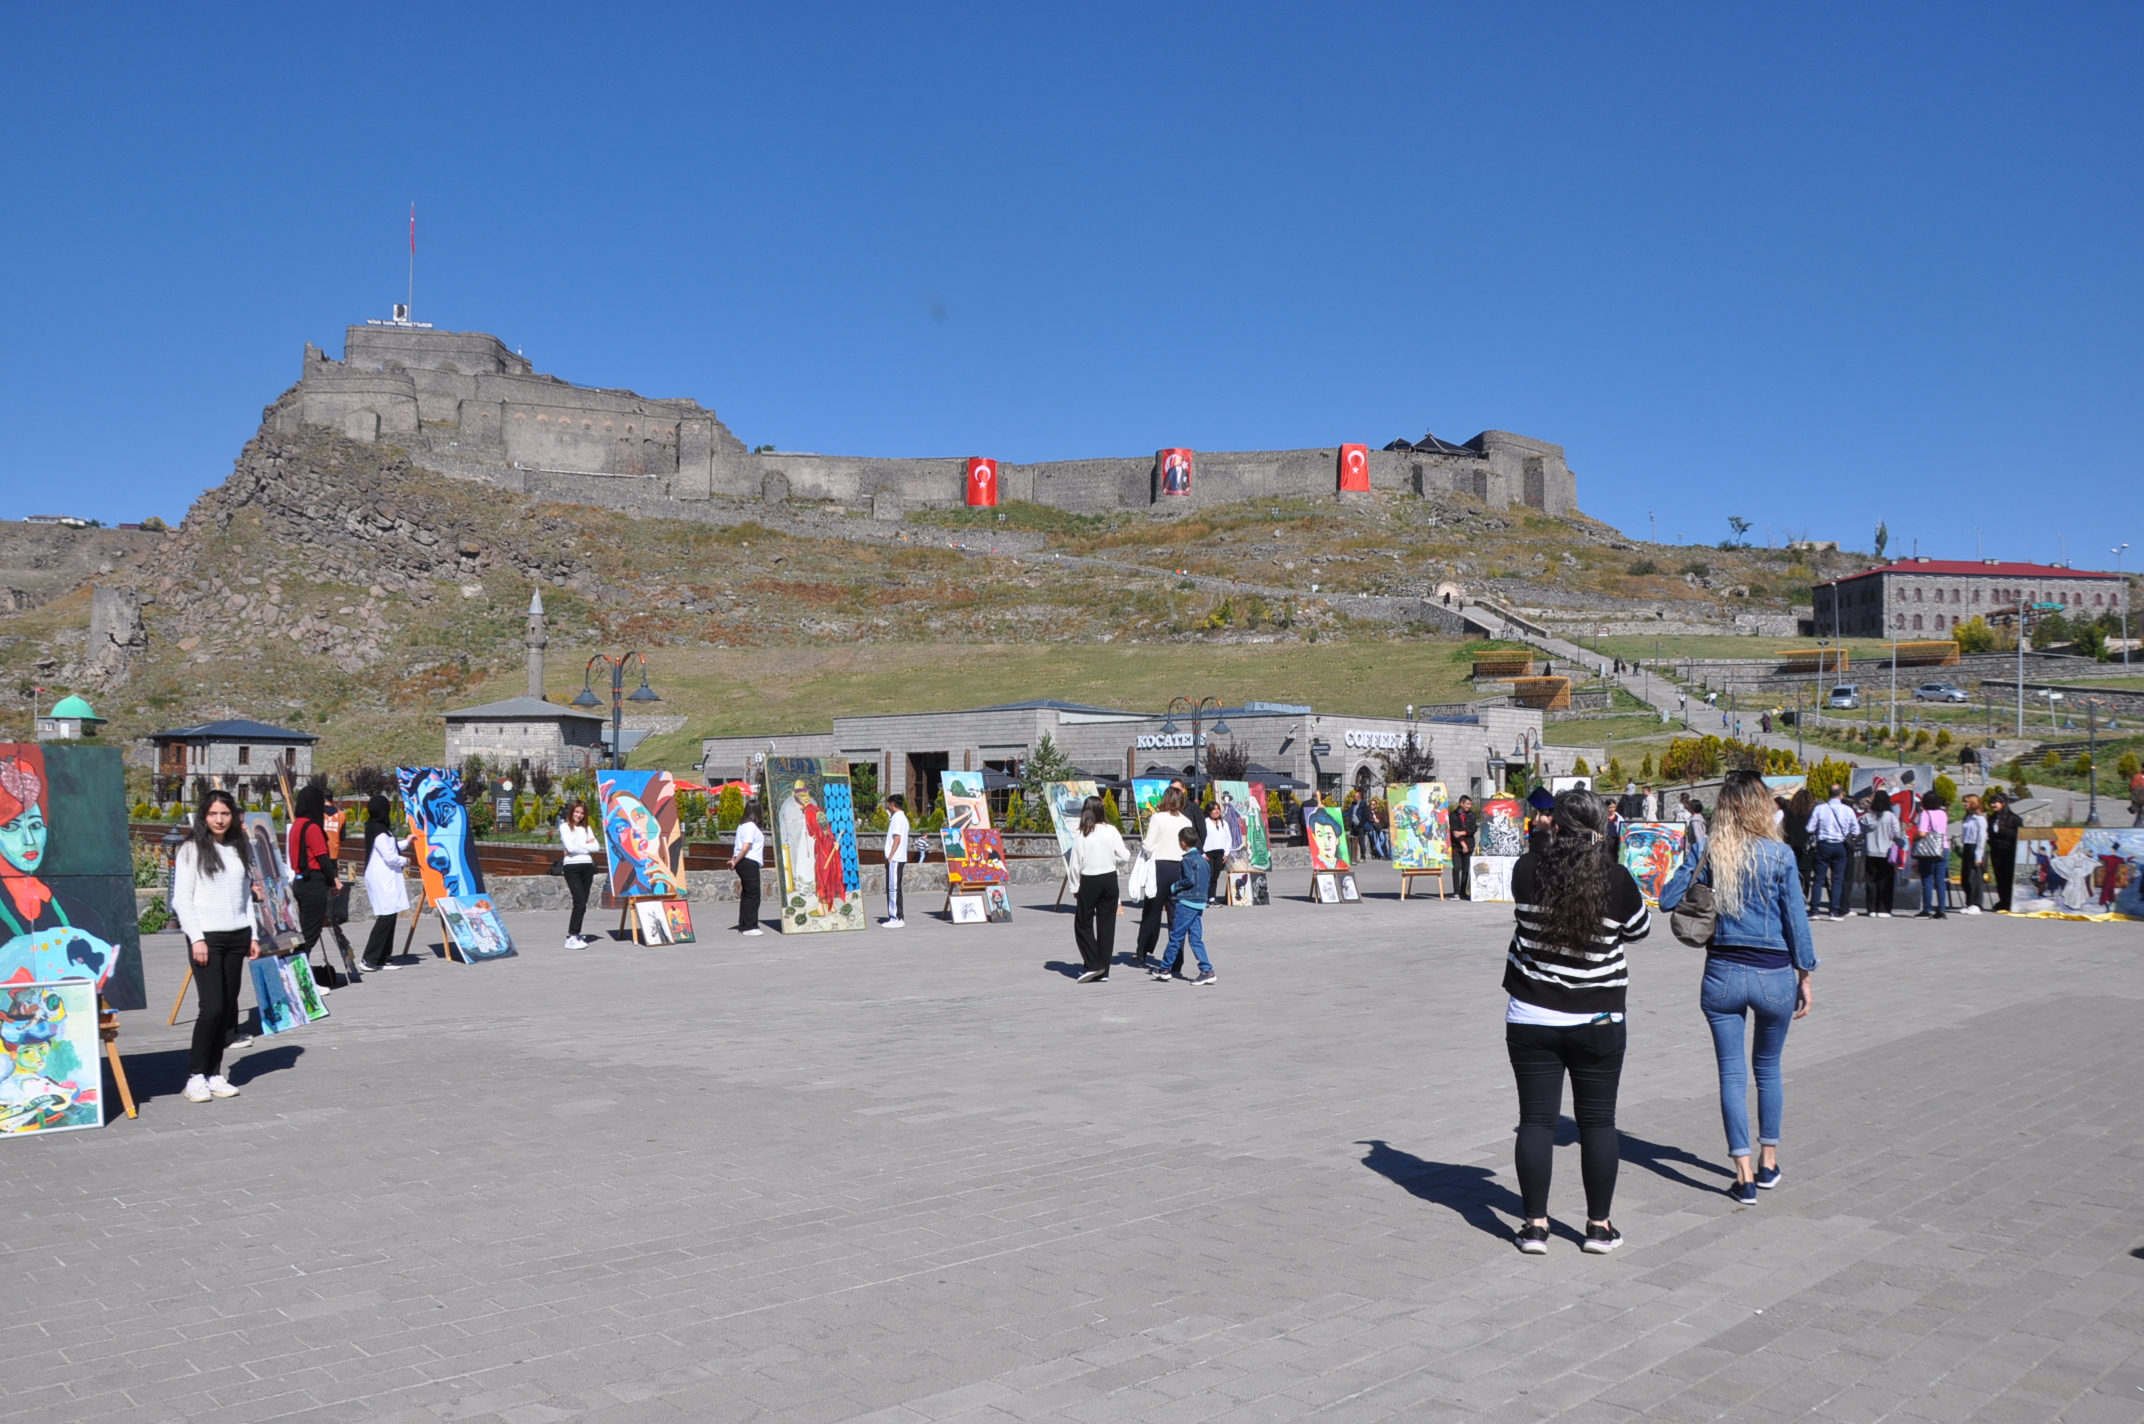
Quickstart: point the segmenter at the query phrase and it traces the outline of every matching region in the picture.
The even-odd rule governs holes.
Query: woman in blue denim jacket
[[[1670,911],[1680,905],[1692,881],[1702,877],[1713,889],[1718,920],[1707,953],[1700,1001],[1713,1037],[1718,1064],[1723,1122],[1737,1178],[1730,1194],[1739,1204],[1754,1204],[1757,1189],[1777,1187],[1781,1179],[1777,1152],[1783,1103],[1781,1059],[1791,1020],[1805,1016],[1814,1004],[1811,977],[1817,965],[1796,859],[1777,834],[1773,797],[1756,772],[1731,772],[1717,800],[1713,829],[1702,856],[1691,848],[1660,896],[1660,909]],[[1744,1061],[1747,1015],[1755,1017],[1754,1070],[1758,1093],[1760,1163],[1752,1170],[1747,1097],[1749,1070]]]

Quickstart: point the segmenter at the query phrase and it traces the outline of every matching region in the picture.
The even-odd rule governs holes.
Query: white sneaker
[[[1982,913],[1981,907],[1976,906],[1967,906],[1962,913],[1976,915]]]
[[[765,932],[759,927],[754,927],[742,931],[741,934],[749,936],[757,936],[761,935]]]
[[[206,1082],[206,1090],[209,1095],[218,1098],[226,1098],[240,1096],[240,1091],[221,1074],[208,1078]]]
[[[899,918],[889,918],[881,922],[881,927],[885,929],[897,929],[905,927],[905,921]]]
[[[586,947],[586,942],[581,936],[567,936],[563,943],[563,948],[570,949],[578,949]]]
[[[190,1077],[183,1090],[183,1095],[189,1102],[204,1103],[210,1101],[212,1095],[205,1075],[196,1074]]]

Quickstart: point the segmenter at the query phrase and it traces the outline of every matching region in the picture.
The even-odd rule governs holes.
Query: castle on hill
[[[809,499],[869,505],[884,518],[908,509],[957,507],[967,502],[967,457],[887,458],[748,451],[714,413],[692,399],[645,398],[630,391],[578,386],[539,372],[494,336],[396,323],[350,326],[341,362],[307,342],[299,381],[267,413],[272,426],[291,435],[308,426],[332,428],[360,441],[388,441],[406,448],[414,463],[448,476],[483,481],[547,499],[637,507],[655,513],[666,503],[728,498]],[[1198,452],[1189,496],[1162,492],[1161,454],[997,466],[1002,497],[1083,513],[1161,506],[1180,509],[1262,498],[1334,495],[1341,449]],[[1502,431],[1485,431],[1461,446],[1433,439],[1366,452],[1370,488],[1417,494],[1467,493],[1495,509],[1520,505],[1558,516],[1578,513],[1574,479],[1561,446]]]

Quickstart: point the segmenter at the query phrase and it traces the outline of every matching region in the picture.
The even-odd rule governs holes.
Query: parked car
[[[1861,694],[1858,685],[1842,683],[1834,686],[1830,693],[1826,705],[1829,710],[1858,710],[1861,706]]]
[[[1922,685],[1915,689],[1913,696],[1916,701],[1933,702],[1964,703],[1969,700],[1968,694],[1962,689],[1952,684],[1941,682],[1930,682]]]

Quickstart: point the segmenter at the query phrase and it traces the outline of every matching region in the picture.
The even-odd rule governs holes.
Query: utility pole
[[[2130,545],[2125,542],[2118,547],[2112,550],[2116,561],[2116,571],[2119,579],[2117,596],[2119,600],[2123,645],[2123,667],[2126,675],[2130,665],[2127,626],[2127,591],[2126,578],[2121,577],[2121,565],[2123,553]]]
[[[2097,808],[2096,712],[2100,699],[2086,699],[2088,718],[2088,790],[2089,794],[2087,826],[2097,826],[2102,825]]]

